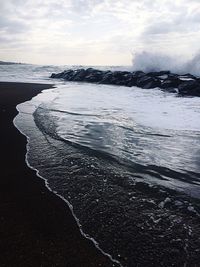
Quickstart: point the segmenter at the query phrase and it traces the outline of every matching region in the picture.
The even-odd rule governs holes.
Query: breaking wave
[[[169,70],[172,72],[180,74],[190,73],[197,76],[200,76],[200,52],[198,53],[190,59],[188,60],[184,59],[184,57],[178,57],[167,55],[163,53],[159,53],[143,51],[142,52],[138,52],[134,54],[133,55],[132,63],[133,63],[132,69],[135,71],[137,70],[141,70],[145,72],[158,71],[165,70]]]

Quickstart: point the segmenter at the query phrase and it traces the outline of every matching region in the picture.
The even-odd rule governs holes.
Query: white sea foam
[[[141,51],[143,52],[137,52],[133,54],[133,58],[132,62],[133,62],[132,70],[136,71],[137,70],[141,70],[145,72],[157,71],[166,70],[170,70],[171,72],[181,74],[190,73],[197,76],[200,76],[200,53],[197,54],[189,59],[184,56],[176,56],[168,55],[163,53],[155,52]]]
[[[29,159],[29,154],[31,153],[30,149],[30,145],[32,136],[30,134],[31,131],[36,133],[37,129],[37,128],[34,122],[33,116],[32,115],[35,110],[38,106],[39,104],[53,101],[56,97],[58,93],[57,93],[55,89],[49,89],[44,91],[35,97],[31,100],[20,104],[16,107],[19,113],[18,114],[14,119],[13,122],[14,126],[27,138],[27,143],[26,147],[27,151],[25,158],[25,161],[28,167],[36,172],[36,175],[43,180],[44,180],[46,186],[48,190],[52,192],[60,198],[65,202],[66,202],[77,224],[82,235],[87,239],[89,239],[100,252],[111,260],[111,262],[116,263],[119,265],[117,266],[123,267],[121,263],[110,254],[103,250],[95,239],[88,234],[83,231],[81,223],[74,211],[74,209],[72,205],[66,198],[50,187],[47,177],[43,177],[40,173],[40,171],[30,164]],[[25,124],[24,122],[24,115],[28,117],[28,121],[27,119]],[[29,131],[26,130],[29,129]]]

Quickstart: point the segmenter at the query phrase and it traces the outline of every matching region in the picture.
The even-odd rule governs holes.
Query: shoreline
[[[112,266],[118,266],[96,248],[92,241],[83,237],[68,205],[60,198],[52,192],[49,191],[45,185],[45,181],[39,178],[34,170],[30,169],[25,162],[26,147],[27,141],[25,136],[20,133],[13,123],[13,119],[18,113],[16,107],[19,103],[27,101],[31,99],[43,90],[52,88],[52,85],[48,84],[21,83],[15,82],[0,82],[0,115],[2,126],[0,135],[1,151],[2,175],[0,179],[1,218],[0,223],[0,236],[1,240],[0,247],[1,251],[0,262],[1,266],[89,266],[103,266],[107,267]]]

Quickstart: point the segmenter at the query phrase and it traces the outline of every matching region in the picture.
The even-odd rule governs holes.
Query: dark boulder
[[[184,95],[196,96],[200,96],[200,82],[193,80],[189,80],[191,81],[186,81],[179,85],[178,90],[179,94]]]
[[[144,76],[146,76],[146,74],[142,71],[134,71],[136,72],[132,72],[132,76],[135,78],[140,78]]]
[[[113,73],[112,80],[112,84],[116,85],[127,86],[127,84],[130,80],[131,74],[129,72],[123,71],[116,71],[114,72]]]
[[[50,77],[51,78],[55,78],[57,74],[56,73],[52,73]]]
[[[148,75],[152,77],[157,77],[167,75],[171,74],[170,73],[170,71],[160,71],[158,72],[149,72]]]
[[[131,74],[133,73],[128,73],[130,74],[126,74],[126,86],[130,87],[138,85],[137,84],[137,79],[139,79]]]
[[[160,90],[171,93],[178,93],[178,89],[176,88],[171,87],[162,89]]]
[[[113,81],[113,73],[111,71],[107,71],[103,73],[103,76],[101,81],[99,82],[102,84],[114,84],[112,83]]]
[[[81,82],[81,81],[93,83],[106,84],[118,85],[125,86],[137,86],[146,89],[160,87],[162,90],[173,93],[178,93],[181,95],[200,96],[200,78],[194,76],[190,74],[186,74],[182,75],[175,74],[168,71],[164,71],[144,73],[143,71],[136,71],[132,72],[124,71],[102,71],[97,69],[91,68],[86,69],[72,69],[66,70],[58,74],[52,73],[51,78],[60,78],[69,81],[76,81]]]
[[[131,72],[121,71],[114,71],[113,74],[114,78],[119,79],[124,79],[122,78],[126,77],[126,75],[127,75]]]
[[[49,77],[52,78],[63,78],[63,72],[59,73],[56,73],[58,74],[52,73],[53,74]]]
[[[96,69],[95,69],[91,67],[89,68],[88,68],[85,70],[87,74],[91,74],[97,72],[95,71],[100,71]]]
[[[178,86],[183,82],[179,79],[174,77],[173,78],[169,78],[165,80],[162,82],[160,87],[163,89],[172,88],[178,88]]]
[[[147,83],[147,84],[142,87],[145,89],[150,89],[158,87],[160,87],[161,83],[160,80],[156,79],[152,79],[152,80]]]
[[[137,86],[142,88],[147,89],[158,87],[159,87],[161,83],[160,80],[153,78],[149,76],[144,76],[138,79],[137,80],[136,84]]]
[[[183,78],[196,80],[197,79],[194,75],[187,73],[179,76],[180,79]]]
[[[103,72],[101,71],[94,71],[92,72],[87,74],[84,80],[84,81],[93,83],[97,83],[101,81],[103,77]]]
[[[80,69],[76,70],[73,76],[73,81],[83,81],[86,75],[86,73],[85,69]]]
[[[94,83],[99,81],[101,79],[97,79],[97,77],[93,74],[88,74],[84,79],[85,83],[86,82]]]
[[[75,72],[72,70],[66,70],[68,71],[64,71],[62,75],[62,78],[69,81],[72,81],[74,76],[75,76]]]

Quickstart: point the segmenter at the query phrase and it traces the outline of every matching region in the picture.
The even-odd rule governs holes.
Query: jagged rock
[[[170,71],[161,71],[157,72],[151,72],[147,74],[152,77],[157,77],[167,75],[167,77],[170,73]]]
[[[130,73],[126,75],[126,86],[130,87],[135,86],[136,86],[137,82],[137,80],[138,78],[133,75],[131,74],[133,73]]]
[[[149,76],[144,76],[138,79],[136,85],[137,83],[137,86],[142,88],[147,89],[158,87],[160,86],[161,82],[158,80]]]
[[[167,79],[162,82],[160,87],[163,89],[172,88],[178,88],[178,87],[182,82],[180,79],[176,78],[174,78],[174,76],[171,78],[170,79],[168,75],[168,79]]]
[[[149,83],[148,83],[142,87],[145,89],[150,89],[158,87],[160,87],[161,83],[159,80],[154,79],[151,81],[149,81]]]
[[[103,77],[103,72],[95,69],[90,68],[86,70],[86,74],[87,73],[85,77],[84,81],[88,82],[97,83],[101,81]]]
[[[165,71],[145,73],[142,71],[136,71],[132,72],[124,71],[102,71],[97,69],[91,68],[86,69],[67,70],[57,74],[52,73],[51,78],[61,78],[68,81],[88,82],[92,83],[107,84],[119,85],[124,86],[137,86],[146,89],[154,88],[159,87],[163,90],[172,93],[177,93],[181,95],[200,96],[200,79],[190,74],[179,75],[172,73],[169,71]]]
[[[136,78],[132,76],[133,77],[129,77],[131,78],[127,80],[127,86],[130,87],[138,85],[137,84],[137,78]]]
[[[171,93],[178,93],[178,89],[176,88],[171,87],[162,89],[164,91]]]
[[[59,74],[53,73],[52,74],[50,77],[51,78],[63,78],[63,73],[57,73]]]
[[[121,71],[115,71],[114,73],[113,71],[112,84],[126,86],[128,85],[126,84],[130,81],[131,75],[129,72]]]
[[[136,78],[140,78],[147,75],[142,71],[136,71],[132,73],[134,75],[132,76]]]
[[[67,70],[69,71],[64,71],[63,74],[62,78],[71,81],[69,80],[73,80],[74,75],[75,77],[75,72],[72,70]]]
[[[96,74],[91,74],[86,76],[84,81],[93,83],[97,83],[101,81],[103,77],[102,76],[100,73],[94,73]]]
[[[178,89],[179,93],[179,94],[184,95],[196,96],[200,96],[200,82],[199,82],[195,80],[190,80],[192,81],[186,81],[179,85]]]
[[[192,79],[196,80],[196,77],[194,75],[187,73],[183,75],[178,76],[180,77],[178,78],[185,78]]]
[[[73,79],[75,81],[83,81],[86,75],[86,70],[84,69],[80,69],[78,70],[77,70],[75,75]]]
[[[112,82],[111,82],[113,77],[113,73],[110,71],[106,71],[108,72],[105,72],[101,81],[102,84],[112,84]]]

